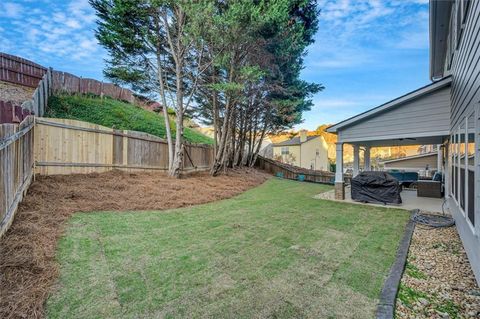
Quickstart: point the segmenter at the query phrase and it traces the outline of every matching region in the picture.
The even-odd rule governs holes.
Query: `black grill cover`
[[[356,201],[367,202],[375,202],[401,204],[402,202],[400,194],[401,188],[397,179],[385,172],[369,171],[358,174],[356,177],[352,178],[351,187],[351,198]]]

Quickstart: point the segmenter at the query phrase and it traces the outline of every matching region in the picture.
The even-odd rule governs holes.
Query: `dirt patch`
[[[431,229],[417,224],[415,229],[410,248],[405,272],[402,279],[397,301],[396,314],[398,318],[480,318],[480,291],[477,285],[467,257],[455,227]]]
[[[58,265],[55,259],[57,241],[62,234],[66,220],[75,212],[106,211],[157,210],[182,207],[214,201],[231,197],[262,183],[267,179],[268,175],[253,169],[231,171],[218,177],[212,177],[205,173],[200,173],[181,179],[172,179],[157,173],[128,173],[117,171],[99,174],[38,177],[31,186],[26,197],[20,206],[13,225],[0,241],[0,318],[43,318],[43,305],[58,274]]]
[[[34,88],[27,87],[14,84],[2,81],[0,81],[0,100],[7,102],[11,102],[16,105],[21,105],[25,101],[31,99],[34,92]]]

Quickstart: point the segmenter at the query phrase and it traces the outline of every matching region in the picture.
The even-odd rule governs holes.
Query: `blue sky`
[[[305,121],[296,128],[314,129],[320,124],[337,122],[385,102],[428,83],[428,0],[318,0],[321,9],[319,31],[316,36],[316,43],[309,47],[302,76],[305,80],[323,84],[326,89],[314,97],[314,106],[311,111],[304,114]],[[24,57],[40,64],[81,76],[102,79],[103,61],[107,54],[97,43],[93,34],[95,27],[95,16],[87,0],[1,0],[0,5],[0,51]]]

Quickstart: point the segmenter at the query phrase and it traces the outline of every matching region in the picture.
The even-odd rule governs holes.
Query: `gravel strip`
[[[476,282],[468,260],[457,231],[455,227],[433,229],[417,224],[413,236],[410,248],[405,271],[401,283],[396,305],[396,318],[480,318],[480,290]]]

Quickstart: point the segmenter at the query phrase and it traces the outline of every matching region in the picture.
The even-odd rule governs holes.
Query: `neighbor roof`
[[[307,136],[307,138],[305,142],[300,142],[300,137],[295,137],[289,140],[274,144],[272,145],[275,146],[286,146],[299,145],[303,143],[307,142],[313,139],[320,137],[321,136]]]
[[[419,154],[403,157],[398,158],[384,161],[381,162],[383,163],[391,163],[401,161],[418,158],[433,156],[437,156],[439,154],[436,152],[428,152],[430,153]]]
[[[452,81],[451,75],[438,81],[425,86],[404,95],[388,102],[352,117],[331,126],[327,130],[327,132],[332,133],[337,133],[339,129],[346,127],[365,119],[386,111],[390,109],[433,92],[440,89],[450,85]]]

